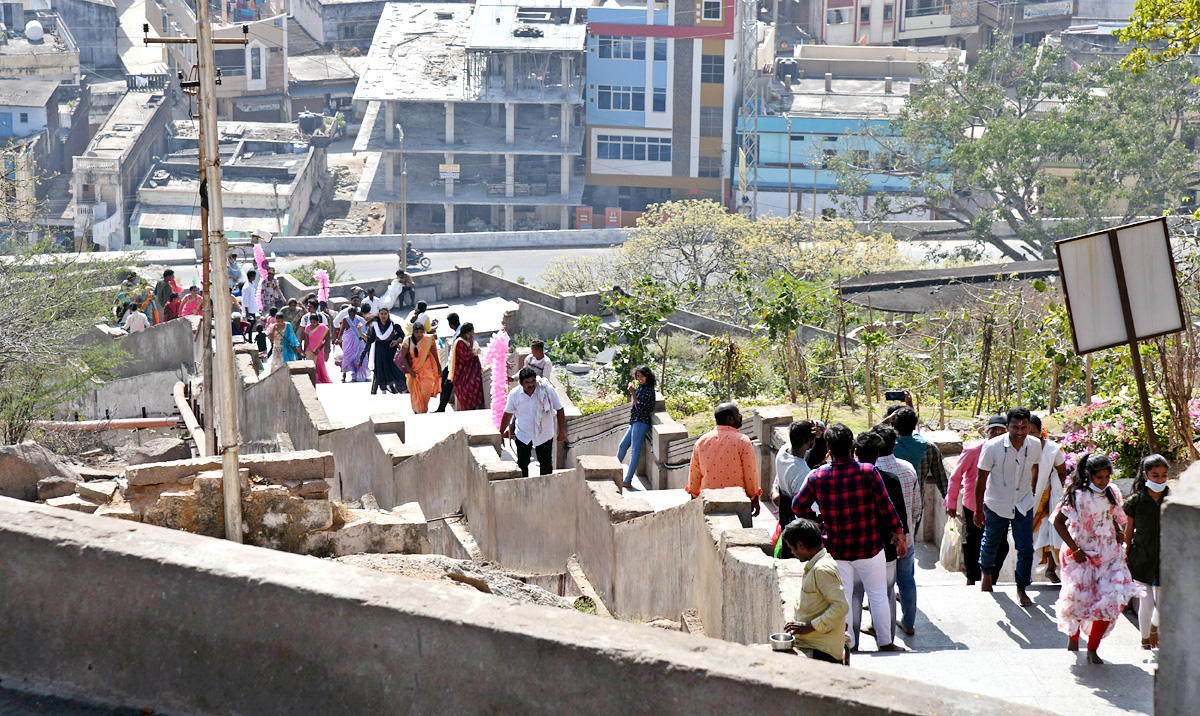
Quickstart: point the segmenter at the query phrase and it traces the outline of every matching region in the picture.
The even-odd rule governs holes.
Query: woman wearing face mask
[[[1168,493],[1167,484],[1168,462],[1162,455],[1152,454],[1142,460],[1129,500],[1124,503],[1124,511],[1129,519],[1125,529],[1125,538],[1128,545],[1128,562],[1131,575],[1147,593],[1139,600],[1138,619],[1141,634],[1142,649],[1158,648],[1159,611],[1158,606],[1159,580],[1160,512],[1163,498]]]
[[[1097,652],[1100,641],[1111,629],[1126,603],[1144,591],[1133,580],[1123,554],[1124,527],[1128,519],[1121,508],[1122,500],[1120,490],[1109,484],[1113,466],[1105,455],[1083,455],[1054,513],[1054,527],[1065,543],[1060,556],[1062,587],[1055,607],[1059,630],[1069,635],[1068,650],[1077,651],[1082,624],[1090,623],[1087,651],[1088,661],[1093,664],[1103,664]]]

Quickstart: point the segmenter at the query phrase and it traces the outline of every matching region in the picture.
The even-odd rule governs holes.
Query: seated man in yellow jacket
[[[813,660],[844,664],[846,641],[846,618],[849,608],[837,563],[824,548],[819,525],[811,520],[798,517],[785,528],[781,537],[797,558],[806,562],[799,595],[796,602],[793,620],[785,625],[785,631],[795,637],[795,648],[811,649]]]

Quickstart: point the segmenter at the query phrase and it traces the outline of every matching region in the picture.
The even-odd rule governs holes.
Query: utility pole
[[[407,208],[406,187],[406,164],[404,150],[404,131],[402,126],[397,123],[397,129],[399,136],[401,173],[400,178],[401,200],[401,257],[400,261],[402,270],[407,272],[408,266]],[[450,205],[450,211],[453,211],[453,205]]]
[[[181,88],[197,90],[199,95],[200,141],[200,203],[207,236],[205,242],[209,289],[221,284],[207,299],[211,299],[216,353],[215,369],[204,376],[205,383],[218,398],[215,412],[206,417],[206,423],[220,423],[219,451],[222,457],[224,511],[226,539],[242,543],[241,487],[239,473],[237,416],[234,401],[235,390],[232,335],[229,317],[232,313],[232,297],[227,287],[217,280],[229,251],[223,228],[223,209],[215,89],[220,80],[214,60],[213,44],[248,44],[248,26],[243,25],[243,39],[212,39],[209,0],[196,2],[197,22],[196,38],[148,38],[148,25],[143,26],[146,44],[196,44],[198,81],[181,82]],[[209,448],[214,454],[218,448],[215,441]],[[207,352],[209,335],[204,334]],[[213,266],[220,260],[221,266]]]

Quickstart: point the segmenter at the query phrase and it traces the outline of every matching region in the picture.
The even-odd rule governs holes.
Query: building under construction
[[[424,232],[571,227],[571,210],[581,204],[584,178],[581,156],[586,0],[500,0],[488,3],[390,4],[384,8],[354,100],[365,118],[353,150],[369,153],[354,201],[385,203],[385,232],[398,231],[402,207],[407,206],[408,230]]]

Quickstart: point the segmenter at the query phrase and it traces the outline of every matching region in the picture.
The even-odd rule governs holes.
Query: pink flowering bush
[[[1124,394],[1115,397],[1096,400],[1089,405],[1067,408],[1059,414],[1065,433],[1061,446],[1066,458],[1067,470],[1074,470],[1076,463],[1084,454],[1100,452],[1106,454],[1123,477],[1131,477],[1135,474],[1140,460],[1149,453],[1148,441],[1145,436],[1137,397]],[[1165,399],[1158,393],[1150,395],[1153,425],[1161,447],[1167,440],[1171,432],[1170,417]],[[1200,425],[1200,400],[1193,400],[1189,406],[1194,429]],[[1177,446],[1161,450],[1168,459],[1174,458]]]

